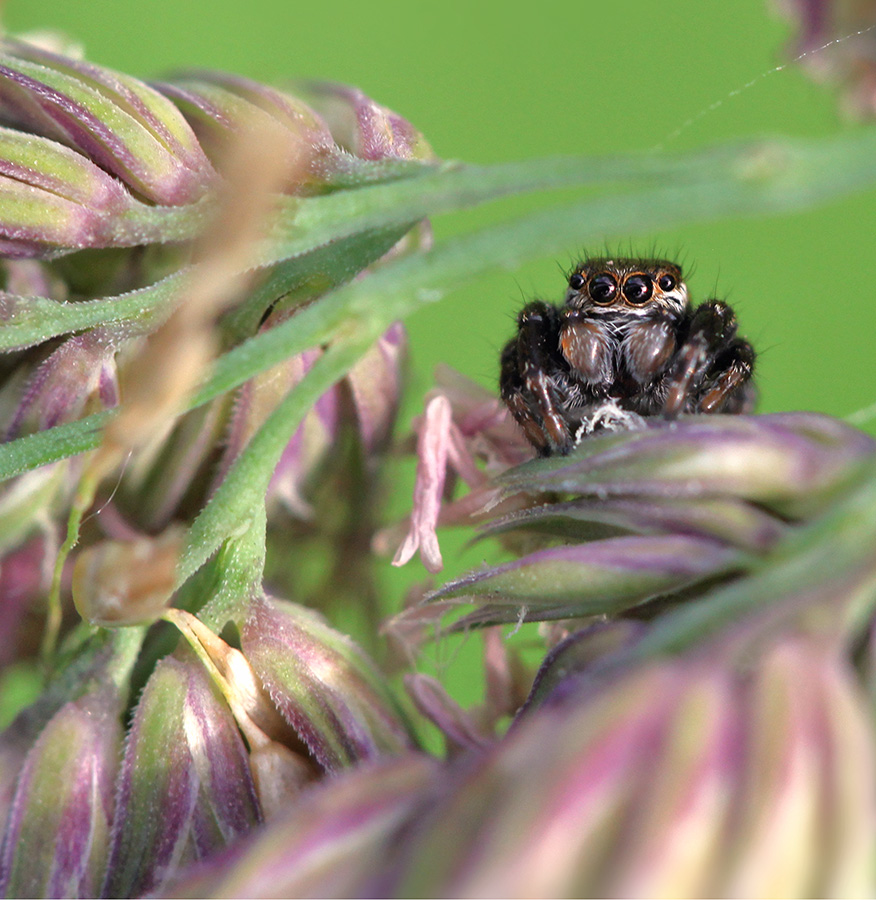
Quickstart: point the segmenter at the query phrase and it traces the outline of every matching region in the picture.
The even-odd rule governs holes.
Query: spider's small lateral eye
[[[674,277],[668,273],[660,276],[657,283],[661,290],[665,292],[673,290],[676,285],[676,281]]]
[[[613,276],[607,273],[595,276],[591,281],[589,287],[589,294],[593,301],[598,304],[609,305],[614,299],[618,290],[617,282]]]
[[[628,277],[624,283],[623,292],[624,296],[628,302],[634,305],[641,305],[647,303],[653,295],[653,282],[648,276],[641,274],[635,274]]]
[[[587,281],[581,273],[575,272],[569,278],[569,286],[574,290],[580,290]]]

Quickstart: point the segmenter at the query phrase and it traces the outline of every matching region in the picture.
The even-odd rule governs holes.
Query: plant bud
[[[216,163],[220,165],[230,135],[255,129],[282,130],[289,155],[288,168],[300,175],[300,184],[287,186],[289,190],[324,180],[331,170],[338,151],[325,124],[304,102],[286,93],[243,77],[214,71],[200,71],[181,75],[171,81],[159,83],[155,86],[176,104]]]
[[[567,617],[616,613],[665,592],[683,588],[702,580],[731,572],[742,563],[739,554],[714,542],[680,535],[652,537],[621,537],[542,550],[506,564],[476,571],[446,584],[428,597],[439,601],[451,598],[508,608],[508,617],[499,621],[514,621],[521,606],[541,611],[565,606]]]
[[[308,413],[286,447],[274,473],[269,490],[270,495],[283,502],[292,513],[303,518],[309,518],[313,512],[306,499],[307,490],[313,473],[337,438],[340,426],[339,396],[336,389],[332,388],[322,396]],[[222,466],[225,470],[288,391],[300,382],[322,353],[318,350],[309,350],[248,381],[242,389],[234,412]]]
[[[694,416],[675,424],[651,419],[643,430],[590,438],[568,456],[536,460],[502,476],[507,492],[570,492],[595,497],[634,496],[665,499],[729,496],[753,502],[785,517],[796,518],[817,513],[855,474],[855,465],[872,455],[876,443],[865,434],[832,418],[808,412],[753,416]]]
[[[198,662],[165,658],[155,667],[138,704],[126,744],[117,794],[118,802],[112,828],[110,861],[103,895],[130,896],[157,891],[181,866],[209,856],[228,846],[258,823],[261,818],[246,751],[235,720]]]
[[[383,896],[382,877],[401,833],[412,825],[412,818],[439,773],[436,763],[424,756],[410,753],[398,759],[363,766],[309,790],[296,805],[220,859],[203,865],[168,885],[165,896],[176,897],[244,896],[251,897],[348,897]]]
[[[89,413],[116,406],[118,402],[115,355],[119,342],[103,329],[95,329],[83,334],[70,337],[41,364],[33,372],[7,429],[7,440],[26,434],[44,430],[65,422],[69,422]]]
[[[379,670],[350,639],[328,627],[316,612],[277,599],[260,597],[252,601],[248,618],[241,631],[241,649],[281,713],[302,739],[317,762],[325,769],[333,771],[363,760],[401,754],[414,746],[413,738]]]
[[[584,678],[589,663],[583,659],[568,691],[560,678],[548,702],[521,715],[503,740],[450,768],[438,798],[402,838],[390,884],[380,886],[387,896],[863,896],[873,894],[872,852],[876,836],[876,781],[873,774],[874,738],[871,716],[850,670],[830,646],[813,639],[786,635],[755,658],[736,661],[727,644],[714,646],[708,652]]]
[[[91,897],[99,895],[107,860],[114,801],[114,786],[121,743],[120,710],[113,691],[104,689],[67,704],[52,717],[24,761],[3,840],[2,867],[0,871],[0,891],[5,896],[36,897]]]
[[[432,150],[421,134],[406,120],[391,110],[378,104],[356,88],[329,82],[307,82],[296,86],[311,105],[325,120],[337,144],[357,157],[372,160],[391,158],[427,160],[434,158]]]
[[[19,41],[4,40],[0,48],[0,106],[5,120],[74,148],[147,200],[162,205],[189,204],[203,195],[213,178],[213,171],[186,122],[170,101],[137,79],[82,61],[61,56]]]

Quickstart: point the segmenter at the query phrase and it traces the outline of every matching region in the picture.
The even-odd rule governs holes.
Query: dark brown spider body
[[[755,356],[752,346],[736,335],[736,316],[724,301],[709,300],[693,310],[679,267],[661,259],[587,259],[572,272],[563,307],[534,300],[519,313],[517,335],[502,349],[500,385],[503,400],[540,455],[567,454],[582,436],[598,430],[628,426],[639,416],[675,416],[682,413],[741,413],[753,408],[754,391],[751,379]]]

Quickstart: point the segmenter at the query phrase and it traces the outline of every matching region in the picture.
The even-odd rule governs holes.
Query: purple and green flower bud
[[[423,137],[407,120],[376,103],[356,89],[328,83],[305,83],[294,85],[295,95],[241,77],[220,72],[199,71],[182,75],[155,86],[176,103],[213,159],[221,162],[221,152],[230,134],[252,127],[257,121],[287,130],[289,150],[297,169],[305,173],[296,189],[312,189],[360,175],[366,170],[356,160],[432,160],[435,156]]]
[[[74,148],[148,201],[163,205],[189,204],[204,195],[215,174],[189,126],[171,102],[155,90],[133,78],[86,62],[61,56],[25,43],[6,39],[0,47],[0,108],[6,121]]]
[[[566,617],[613,614],[667,592],[680,590],[701,581],[730,573],[742,565],[739,553],[711,541],[679,535],[654,537],[622,537],[542,550],[501,566],[480,570],[448,583],[429,597],[439,601],[453,598],[490,604],[493,608],[510,607],[508,617],[498,621],[512,621],[520,616],[519,609],[550,613],[552,619],[558,609]]]
[[[81,248],[93,246],[111,246],[116,242],[115,223],[134,207],[134,202],[121,183],[78,152],[46,138],[0,127],[0,248],[4,256],[13,258],[51,254],[53,248]]]
[[[534,460],[504,469],[491,482],[473,466],[477,455],[483,453],[484,430],[463,428],[466,406],[475,410],[477,391],[458,384],[454,403],[443,391],[431,399],[419,429],[417,479],[409,531],[393,563],[404,564],[418,548],[429,571],[442,567],[436,532],[438,524],[482,522],[482,535],[498,535],[513,551],[522,546],[531,552],[507,564],[480,569],[448,583],[425,599],[436,603],[431,622],[438,622],[453,602],[473,602],[480,608],[453,624],[455,629],[499,623],[615,614],[658,597],[673,597],[696,586],[742,575],[792,533],[792,525],[814,520],[840,498],[873,458],[876,444],[870,437],[829,417],[804,412],[765,416],[692,417],[671,423],[653,419],[637,430],[591,437],[568,455]],[[445,480],[452,471],[461,474],[472,489],[463,499],[446,502]],[[431,619],[428,612],[408,608],[395,619],[396,629],[408,620],[419,628]],[[513,459],[513,443],[495,458]]]
[[[0,873],[0,892],[5,896],[36,897],[91,897],[100,895],[107,862],[115,796],[114,788],[121,745],[120,707],[113,689],[104,689],[67,704],[53,716],[23,762],[4,834]]]
[[[789,533],[788,523],[754,505],[733,497],[720,497],[689,500],[640,498],[630,496],[613,498],[580,497],[567,501],[528,507],[494,519],[482,525],[481,536],[496,536],[519,529],[531,532],[553,533],[569,540],[591,540],[623,532],[661,535],[681,534],[714,541],[754,553],[764,553]]]
[[[230,710],[198,662],[166,658],[157,665],[142,694],[128,735],[117,792],[117,803],[112,829],[107,879],[101,891],[105,896],[131,896],[158,891],[182,866],[212,856],[251,830],[262,819],[249,765],[247,750]]]
[[[522,715],[503,741],[449,769],[440,796],[404,835],[394,867],[397,875],[383,891],[388,896],[869,896],[875,887],[871,863],[876,837],[873,728],[867,706],[845,663],[818,641],[788,637],[767,650],[762,659],[736,664],[719,651],[586,680],[562,700]]]
[[[307,792],[281,816],[215,862],[208,862],[167,885],[165,896],[178,897],[238,896],[329,897],[381,896],[382,875],[391,860],[400,835],[413,824],[411,820],[441,774],[436,763],[424,755],[408,754],[397,759],[366,765],[341,775]]]
[[[289,155],[289,169],[301,173],[300,183],[304,185],[324,182],[338,163],[339,152],[326,125],[305,103],[291,95],[249,79],[220,72],[201,71],[180,76],[172,81],[159,83],[155,86],[176,104],[216,165],[220,165],[230,137],[255,128],[285,130]]]
[[[269,495],[278,498],[292,513],[308,519],[313,514],[305,498],[313,473],[339,435],[340,423],[339,396],[336,389],[332,388],[322,396],[308,413],[284,451],[271,480]],[[221,470],[223,474],[271,412],[287,393],[300,382],[322,353],[319,349],[307,351],[252,379],[242,388],[232,418]]]
[[[871,712],[851,670],[832,647],[790,637],[765,657],[744,697],[742,744],[745,750],[734,786],[721,866],[717,868],[721,893],[728,895],[819,896],[870,896],[876,887],[871,864],[876,837],[874,764],[876,760]]]
[[[41,431],[117,405],[118,397],[115,357],[119,342],[105,329],[99,328],[69,338],[40,363],[32,367],[25,363],[9,378],[0,393],[0,406],[6,414],[2,429],[6,441]],[[64,461],[27,472],[8,482],[0,490],[0,549],[12,548],[36,529],[45,531],[53,503],[70,495],[80,468],[75,462]]]
[[[813,413],[787,413],[757,416],[724,416],[688,418],[677,424],[650,419],[647,428],[637,431],[591,438],[570,456],[534,461],[502,477],[506,492],[565,492],[598,497],[632,496],[675,500],[729,496],[757,504],[780,516],[796,519],[817,513],[844,488],[857,471],[857,466],[872,456],[876,443],[870,437],[834,419]]]
[[[170,100],[136,79],[20,41],[0,40],[0,117],[8,127],[0,129],[0,250],[7,258],[50,257],[85,248],[126,247],[180,238],[172,208],[189,206],[205,196],[217,178],[187,122]]]
[[[275,598],[261,597],[252,600],[247,619],[241,630],[241,649],[280,713],[294,729],[319,765],[330,772],[367,760],[402,754],[415,746],[414,738],[386,682],[386,678],[351,639],[329,627],[314,611]]]
[[[302,82],[295,86],[327,124],[336,143],[346,151],[361,159],[374,160],[392,158],[422,160],[426,161],[434,159],[433,151],[421,133],[402,117],[371,99],[355,87],[327,82]]]
[[[22,435],[44,430],[59,424],[72,421],[90,413],[114,407],[118,402],[118,389],[115,356],[121,341],[105,329],[98,328],[69,338],[33,371],[7,427],[5,438],[9,440]]]
[[[268,820],[294,800],[305,785],[317,777],[318,769],[307,754],[307,750],[287,721],[283,718],[246,658],[240,651],[226,643],[195,616],[181,609],[167,609],[164,617],[179,628],[224,697],[249,748],[249,763],[263,817]]]

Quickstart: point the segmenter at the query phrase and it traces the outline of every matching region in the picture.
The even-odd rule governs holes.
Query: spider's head
[[[653,259],[625,259],[595,258],[586,260],[575,267],[570,275],[565,301],[568,308],[599,314],[601,311],[634,315],[642,315],[658,311],[679,314],[688,306],[688,293],[679,266],[665,260]]]

